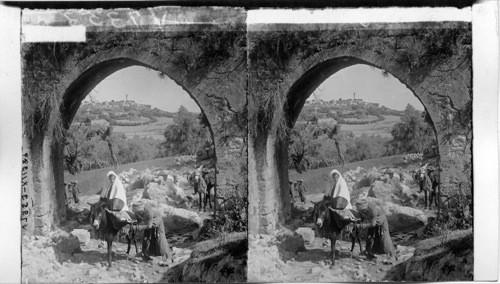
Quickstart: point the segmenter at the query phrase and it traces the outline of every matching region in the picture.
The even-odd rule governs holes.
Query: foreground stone
[[[77,237],[73,236],[69,236],[71,237],[65,238],[56,245],[56,249],[63,253],[73,254],[82,252],[80,245],[80,241]]]
[[[473,260],[474,256],[473,243],[473,234],[472,230],[466,230],[464,231],[453,231],[446,237],[437,237],[421,241],[417,246],[413,257],[406,261],[394,267],[391,271],[389,277],[393,281],[429,281],[433,282],[442,281],[473,281]]]
[[[315,237],[315,233],[311,228],[305,227],[299,227],[295,232],[300,235],[301,235],[304,240],[305,243],[308,244],[313,244],[314,242]]]
[[[174,267],[168,271],[162,282],[246,282],[247,253],[248,249],[248,241],[246,232],[240,233],[232,233],[222,238],[204,241],[196,244],[191,254],[190,259]]]
[[[90,240],[90,232],[86,230],[82,229],[76,229],[71,232],[71,235],[77,237],[81,245],[87,246],[89,244]]]

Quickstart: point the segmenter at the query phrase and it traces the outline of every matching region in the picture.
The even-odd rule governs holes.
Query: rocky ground
[[[330,241],[318,236],[312,216],[314,202],[321,200],[323,196],[322,189],[318,190],[309,188],[305,203],[295,198],[292,207],[292,220],[285,227],[269,235],[249,235],[248,270],[248,281],[285,282],[360,282],[405,281],[472,280],[472,232],[449,232],[448,236],[427,239],[427,228],[436,216],[435,206],[432,210],[423,208],[423,196],[410,172],[419,167],[408,162],[406,166],[395,168],[373,168],[365,170],[359,167],[343,173],[350,191],[352,205],[359,199],[364,199],[380,207],[385,213],[388,219],[391,236],[397,251],[398,260],[388,259],[386,255],[378,255],[376,259],[368,260],[357,244],[351,254],[351,241],[345,236],[339,236],[336,243],[336,263],[332,267],[330,260]],[[365,243],[363,239],[362,244],[364,250]]]
[[[72,254],[60,252],[50,237],[32,237],[23,239],[22,280],[31,283],[53,283],[57,282],[62,283],[144,283],[159,282],[169,269],[189,259],[192,250],[185,248],[173,248],[174,258],[173,263],[167,263],[160,257],[153,257],[153,261],[145,262],[140,257],[136,257],[134,248],[132,248],[128,261],[126,253],[127,245],[123,243],[113,242],[113,262],[112,267],[108,267],[106,256],[106,247],[104,242],[94,239],[89,240],[88,244],[80,246],[81,250]],[[139,243],[139,253],[141,248]]]
[[[160,257],[153,257],[152,261],[144,262],[140,256],[141,248],[140,233],[138,239],[138,255],[133,244],[128,259],[126,253],[127,245],[119,235],[113,243],[113,258],[112,267],[108,267],[106,243],[98,239],[94,230],[88,220],[90,204],[99,201],[99,195],[82,196],[79,204],[70,204],[68,212],[68,220],[59,228],[45,236],[22,236],[22,282],[53,283],[135,283],[170,282],[168,273],[179,266],[181,272],[175,275],[176,279],[183,278],[183,265],[197,266],[198,262],[193,262],[193,253],[197,259],[203,259],[204,252],[210,245],[197,246],[204,238],[203,233],[208,220],[212,218],[212,212],[200,212],[198,202],[193,196],[193,189],[182,174],[168,171],[138,172],[132,169],[119,174],[127,190],[127,199],[129,207],[139,200],[152,205],[163,217],[169,243],[173,251],[173,260],[167,261]],[[246,251],[238,256],[238,261],[228,250],[218,249],[218,258],[229,260],[229,265],[246,267]],[[211,246],[223,246],[227,243],[236,242],[246,242],[246,235],[211,242]],[[201,266],[205,277],[209,278],[219,274],[217,270],[224,266],[214,268],[209,265]],[[174,173],[178,175],[179,182],[174,184],[173,177]]]
[[[410,246],[398,246],[399,256],[398,261],[388,263],[383,256],[372,260],[367,260],[365,256],[359,254],[359,245],[355,247],[354,252],[350,254],[351,242],[337,241],[336,248],[336,264],[332,267],[329,260],[330,248],[329,241],[316,237],[312,243],[306,243],[303,248],[295,252],[284,249],[279,239],[267,236],[254,236],[249,239],[250,243],[249,260],[249,281],[306,282],[334,282],[389,281],[387,274],[394,266],[412,258],[415,249]]]

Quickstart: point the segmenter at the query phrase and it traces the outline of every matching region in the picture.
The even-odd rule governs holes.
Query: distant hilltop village
[[[375,103],[365,102],[361,99],[347,99],[345,100],[341,98],[338,100],[334,100],[326,101],[319,99],[318,99],[311,101],[306,101],[306,105],[313,106],[317,104],[320,105],[328,105],[332,107],[338,107],[338,108],[355,106],[374,107],[378,108],[379,107],[380,107],[379,103]]]
[[[89,118],[93,120],[106,120],[112,125],[127,126],[131,126],[148,124],[157,121],[155,117],[174,117],[176,114],[161,110],[148,104],[141,104],[137,103],[133,100],[129,100],[127,95],[126,99],[117,101],[113,100],[110,101],[98,102],[94,100],[84,101],[77,115],[76,120],[83,120]]]
[[[98,102],[93,100],[89,101],[84,101],[84,105],[100,107],[113,109],[117,109],[126,107],[143,108],[148,109],[152,109],[152,105],[139,104],[137,103],[133,100],[128,100],[128,95],[126,95],[126,99],[124,100],[116,101],[114,100],[102,102]],[[153,108],[156,109],[158,108]]]
[[[88,101],[84,101],[83,105],[101,107],[113,109],[113,108],[117,109],[127,107],[141,108],[152,109],[152,105],[139,104],[132,100],[125,101],[123,100],[118,101],[113,100],[109,101],[101,102],[92,101],[94,102]]]
[[[403,111],[394,110],[381,105],[378,103],[374,103],[366,102],[361,99],[356,99],[355,93],[352,99],[342,99],[326,101],[319,99],[315,99],[311,101],[306,101],[300,115],[299,120],[306,121],[329,118],[333,119],[342,124],[362,124],[371,123],[384,120],[384,116],[392,115],[397,116],[401,116]]]

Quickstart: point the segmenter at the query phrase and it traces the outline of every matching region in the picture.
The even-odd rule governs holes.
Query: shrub
[[[427,236],[442,236],[448,234],[449,231],[458,230],[465,230],[473,227],[473,222],[472,201],[466,194],[458,192],[448,197],[448,198],[441,208],[440,213],[436,221],[428,225],[426,232]]]

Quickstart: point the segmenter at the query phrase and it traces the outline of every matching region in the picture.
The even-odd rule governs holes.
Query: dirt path
[[[320,238],[316,238],[313,244],[306,245],[306,251],[290,254],[281,252],[281,258],[283,263],[278,271],[259,276],[259,281],[300,282],[364,282],[377,281],[375,282],[388,281],[387,273],[393,266],[405,261],[414,255],[414,247],[398,246],[399,255],[398,260],[392,263],[387,263],[384,256],[377,256],[377,258],[372,260],[366,260],[365,256],[359,254],[359,247],[357,244],[352,255],[350,251],[351,242],[337,241],[336,248],[336,264],[332,267],[329,260],[330,250],[330,244],[324,239]]]
[[[161,257],[153,257],[153,261],[145,262],[139,257],[135,257],[135,248],[132,247],[129,259],[127,261],[126,250],[128,245],[116,242],[113,243],[113,256],[112,267],[108,268],[105,243],[99,240],[91,239],[88,245],[81,246],[82,252],[72,255],[56,252],[48,245],[50,241],[41,239],[44,237],[38,237],[38,240],[32,239],[23,243],[23,280],[27,278],[29,282],[42,282],[51,283],[55,282],[66,283],[137,283],[160,282],[169,268],[183,262],[189,258],[191,250],[173,247],[174,261],[168,265]],[[138,245],[139,253],[141,250],[140,243]],[[40,258],[40,254],[44,259]]]

